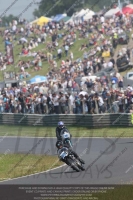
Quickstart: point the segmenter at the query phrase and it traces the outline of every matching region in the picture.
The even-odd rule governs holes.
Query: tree
[[[38,10],[36,9],[33,13],[33,15],[39,17],[44,15],[47,16],[55,16],[57,14],[67,13],[67,15],[71,16],[73,13],[79,10],[81,10],[81,8],[85,7],[86,4],[89,0],[79,0],[75,1],[71,0],[42,0],[40,3]],[[90,0],[91,1],[93,0]]]
[[[10,25],[8,24],[14,20],[18,20],[19,19],[11,14],[9,16],[5,16],[1,18],[2,22],[3,27],[4,26],[7,24]]]
[[[34,11],[33,14],[34,16],[38,17],[42,16],[46,16],[50,17],[59,14],[67,13],[68,16],[72,16],[74,12],[78,11],[84,8],[89,8],[90,10],[97,11],[100,9],[103,9],[104,6],[110,6],[112,1],[115,1],[113,0],[110,1],[106,0],[41,0],[40,5],[39,3],[39,8]]]

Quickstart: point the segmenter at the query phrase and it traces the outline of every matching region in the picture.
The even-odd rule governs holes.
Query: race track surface
[[[74,150],[84,159],[86,163],[85,165],[86,171],[82,172],[76,172],[66,166],[60,167],[59,168],[29,176],[15,179],[6,181],[1,181],[0,184],[62,184],[120,184],[133,183],[133,138],[92,138],[73,138]],[[18,138],[12,137],[14,138],[8,137],[4,138],[0,137],[0,153],[6,153],[4,152],[13,153],[24,153],[24,156],[26,153],[41,154],[56,155],[56,150],[55,146],[56,140],[55,138],[47,138],[43,139],[39,138]]]

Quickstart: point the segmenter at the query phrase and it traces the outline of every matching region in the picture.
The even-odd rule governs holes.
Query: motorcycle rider
[[[57,141],[56,144],[58,157],[60,155],[62,151],[67,150],[69,154],[75,155],[74,156],[75,158],[79,160],[82,164],[86,164],[85,163],[77,154],[77,153],[70,148],[69,147],[67,144],[63,144],[63,142],[61,141]],[[70,164],[66,162],[68,161],[66,160],[61,159],[61,161],[65,162],[68,166]]]
[[[67,128],[65,127],[64,122],[60,121],[59,123],[58,121],[58,126],[56,128],[56,134],[57,140],[61,140],[61,133],[62,131],[66,131],[69,132]],[[71,133],[70,136],[71,137],[72,137]]]

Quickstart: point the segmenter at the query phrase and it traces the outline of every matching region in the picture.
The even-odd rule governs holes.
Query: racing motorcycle
[[[61,139],[63,143],[63,144],[67,144],[70,148],[74,147],[72,145],[70,133],[69,132],[65,130],[66,131],[62,131],[61,134]]]
[[[66,161],[67,161],[68,167],[69,165],[72,169],[77,171],[78,173],[80,170],[84,171],[85,169],[82,164],[78,159],[76,159],[74,155],[70,154],[66,148],[62,148],[61,152],[59,156],[60,159]]]

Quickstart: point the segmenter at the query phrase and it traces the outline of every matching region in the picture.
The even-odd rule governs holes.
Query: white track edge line
[[[0,181],[0,183],[5,182],[6,182],[18,179],[27,177],[36,175],[49,172],[53,170],[59,169],[60,168],[66,165],[66,164],[59,166],[55,168],[44,171],[35,173],[36,174],[32,174],[24,176],[11,179],[7,179],[7,180]]]

